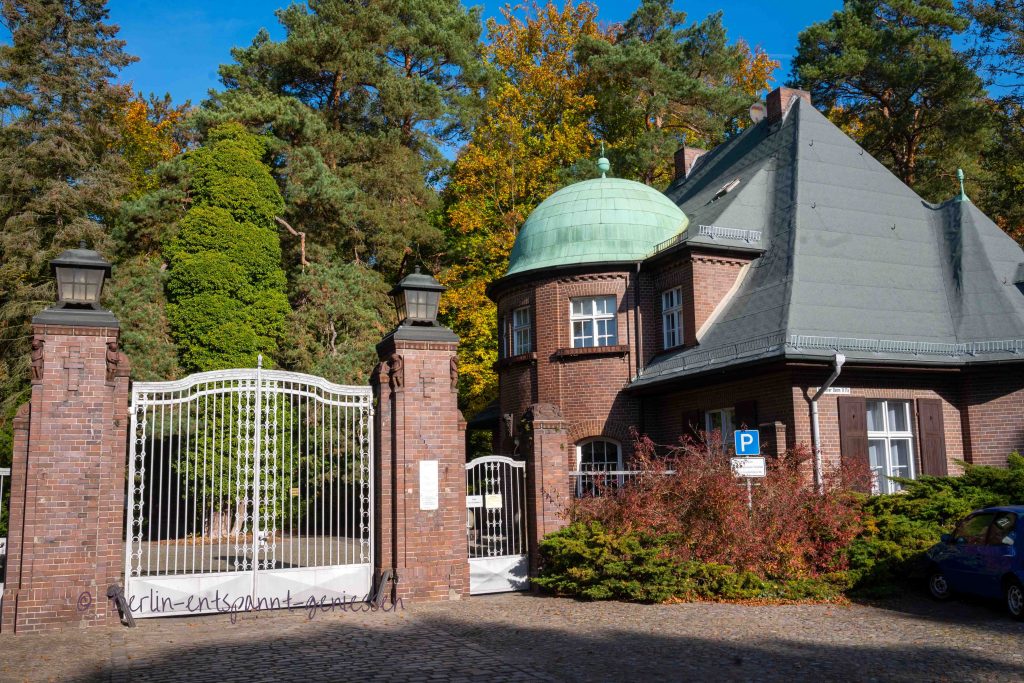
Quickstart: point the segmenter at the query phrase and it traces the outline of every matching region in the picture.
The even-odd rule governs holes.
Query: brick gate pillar
[[[457,406],[457,335],[440,326],[401,325],[376,347],[381,361],[374,374],[377,403],[375,430],[376,439],[375,506],[375,573],[378,578],[389,569],[395,575],[394,598],[428,601],[459,599],[469,593],[469,580],[466,533],[465,425]]]
[[[15,421],[14,459],[12,464],[7,569],[0,628],[4,632],[31,632],[73,624],[116,623],[118,617],[106,595],[109,584],[120,583],[124,561],[123,525],[129,382],[127,358],[118,350],[119,328],[116,318],[107,311],[54,308],[42,312],[33,319],[31,400],[21,408]]]
[[[522,432],[525,436],[525,443],[520,443],[525,449],[527,477],[527,515],[530,546],[530,575],[536,576],[539,565],[539,542],[544,536],[565,526],[567,522],[565,515],[566,509],[572,498],[571,485],[568,466],[570,458],[567,426],[558,407],[550,404],[539,403],[530,406],[524,414]]]

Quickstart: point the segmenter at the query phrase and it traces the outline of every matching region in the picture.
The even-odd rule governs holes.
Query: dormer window
[[[675,287],[662,292],[662,317],[663,339],[663,349],[669,349],[682,344],[682,308],[681,287]]]
[[[572,348],[613,346],[617,345],[616,302],[615,296],[600,296],[575,298],[570,300],[570,317],[572,333]]]

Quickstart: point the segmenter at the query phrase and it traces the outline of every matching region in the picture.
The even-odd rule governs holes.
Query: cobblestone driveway
[[[994,606],[975,602],[937,605],[919,598],[876,606],[751,606],[700,604],[649,606],[614,603],[587,603],[521,594],[471,598],[466,602],[410,606],[399,612],[309,614],[298,611],[239,616],[234,624],[226,615],[140,621],[138,629],[98,629],[37,636],[0,636],[0,681],[184,681],[188,683],[246,681],[645,681],[649,680],[742,681],[1001,681],[1024,680],[1024,624],[1012,622]]]

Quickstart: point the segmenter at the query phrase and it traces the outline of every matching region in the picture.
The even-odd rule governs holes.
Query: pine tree
[[[1024,0],[963,0],[962,9],[967,18],[972,21],[971,33],[974,40],[972,50],[983,71],[1004,99],[1012,99],[1017,105],[1024,105]]]
[[[616,174],[663,188],[671,180],[673,153],[684,143],[709,149],[721,142],[738,126],[777,63],[758,51],[752,54],[745,43],[728,44],[721,11],[687,27],[685,13],[672,10],[672,0],[645,0],[611,40],[583,40],[577,56],[587,67],[589,88],[597,103],[598,136],[611,143],[609,155]]]
[[[437,198],[430,184],[444,168],[439,146],[459,140],[476,98],[476,84],[482,76],[478,42],[480,30],[479,11],[466,11],[458,0],[371,0],[359,4],[340,0],[312,0],[306,4],[295,4],[276,13],[287,37],[277,43],[262,31],[248,48],[233,50],[236,63],[220,67],[225,90],[208,103],[200,121],[237,120],[272,133],[278,143],[279,172],[288,206],[286,219],[306,234],[309,240],[336,253],[336,258],[366,264],[392,278],[398,274],[408,248],[436,242],[439,236],[428,216]]]
[[[0,420],[5,428],[15,407],[25,399],[28,375],[29,323],[31,316],[54,301],[48,262],[59,252],[84,240],[100,251],[111,253],[110,223],[129,187],[128,169],[118,149],[115,118],[126,106],[130,91],[112,82],[117,72],[135,60],[123,50],[124,42],[116,38],[117,27],[107,24],[106,0],[4,0],[0,5],[3,24],[11,36],[10,44],[0,45],[0,213],[0,397]]]
[[[484,103],[484,112],[470,142],[461,150],[445,191],[445,268],[438,277],[449,289],[442,299],[441,317],[460,337],[459,403],[468,414],[476,413],[497,395],[497,379],[492,366],[497,359],[496,310],[485,294],[485,285],[504,274],[518,229],[535,206],[565,183],[571,168],[595,147],[591,126],[595,101],[585,88],[585,72],[575,58],[577,46],[586,35],[600,39],[596,7],[589,3],[573,4],[570,0],[560,7],[552,1],[523,15],[504,8],[503,22],[489,21],[488,60],[501,76]]]
[[[971,179],[980,175],[979,153],[992,143],[991,122],[982,82],[966,55],[953,48],[952,39],[967,30],[968,22],[955,11],[951,0],[846,0],[843,9],[824,22],[813,25],[800,34],[797,54],[793,63],[795,84],[810,91],[814,103],[831,114],[836,122],[856,130],[861,144],[900,178],[927,199],[937,201],[954,195],[956,169],[963,166]]]

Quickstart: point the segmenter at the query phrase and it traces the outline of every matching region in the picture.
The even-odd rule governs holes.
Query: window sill
[[[494,364],[493,368],[496,370],[511,366],[532,362],[535,362],[537,358],[537,352],[530,352],[498,360]]]
[[[572,348],[568,347],[557,349],[553,355],[554,358],[571,358],[587,356],[625,356],[629,351],[629,345],[616,345],[614,346]]]

